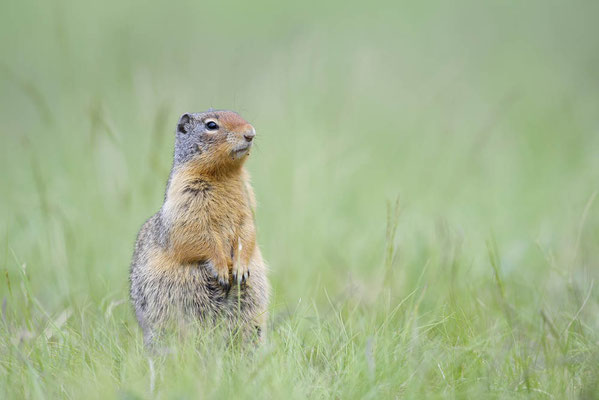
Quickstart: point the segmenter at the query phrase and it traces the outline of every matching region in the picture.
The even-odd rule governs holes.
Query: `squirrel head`
[[[255,128],[233,111],[223,110],[217,110],[199,113],[186,113],[181,116],[177,125],[176,132],[174,162],[175,166],[191,162],[204,173],[211,174],[224,173],[240,169],[250,152],[255,134]]]

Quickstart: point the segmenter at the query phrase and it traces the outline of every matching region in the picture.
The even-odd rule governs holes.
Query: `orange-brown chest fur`
[[[238,244],[239,229],[243,223],[252,223],[252,216],[249,195],[247,191],[246,184],[248,177],[244,170],[224,177],[216,177],[204,175],[192,166],[183,166],[174,171],[167,193],[167,197],[163,209],[163,217],[168,226],[168,253],[178,262],[185,263],[208,260],[212,256],[211,252],[215,243],[219,244],[227,254],[231,254]]]

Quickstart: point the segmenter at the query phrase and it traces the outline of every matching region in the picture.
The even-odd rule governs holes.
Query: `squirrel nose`
[[[243,135],[247,142],[252,142],[252,141],[255,136],[255,131],[253,128],[252,130],[247,132]]]

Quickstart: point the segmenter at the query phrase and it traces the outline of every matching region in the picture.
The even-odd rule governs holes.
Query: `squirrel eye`
[[[217,125],[214,121],[210,121],[206,123],[206,127],[210,130],[215,130],[219,128],[218,123]]]

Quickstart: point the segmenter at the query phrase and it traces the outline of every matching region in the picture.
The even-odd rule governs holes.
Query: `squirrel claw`
[[[229,279],[228,268],[217,268],[211,260],[207,265],[209,270],[211,274],[217,281],[220,286],[228,292],[229,292],[231,285]]]
[[[247,266],[242,266],[239,264],[237,264],[233,266],[233,281],[239,285],[245,284],[250,275],[249,270]]]
[[[233,273],[233,281],[240,285],[245,284],[247,279],[249,278],[249,271],[247,271],[239,275],[237,272]]]
[[[224,279],[221,277],[217,277],[218,282],[221,287],[227,291],[227,293],[229,292],[231,285],[229,281]]]

